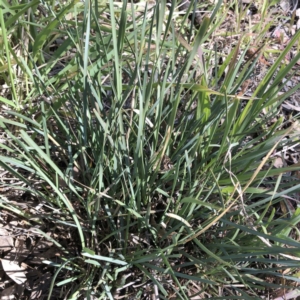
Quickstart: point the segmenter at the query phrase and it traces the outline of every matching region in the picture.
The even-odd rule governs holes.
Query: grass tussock
[[[182,9],[177,1],[114,2],[110,0],[60,3],[47,1],[2,3],[0,8],[1,80],[2,85],[0,126],[1,130],[0,160],[1,172],[1,223],[7,237],[21,227],[23,233],[14,239],[17,255],[9,245],[1,252],[5,263],[11,260],[25,277],[21,279],[11,274],[4,263],[3,268],[11,283],[2,292],[16,285],[23,287],[15,293],[24,299],[40,299],[45,294],[50,299],[214,299],[272,299],[296,292],[299,280],[299,221],[298,192],[300,188],[298,155],[300,130],[297,113],[286,112],[283,108],[300,87],[300,82],[287,86],[298,74],[300,30],[283,41],[284,47],[278,51],[272,47],[278,42],[270,33],[272,26],[277,26],[278,19],[265,25],[277,4],[257,3],[261,18],[257,20],[245,13],[247,5],[241,6],[234,2],[192,2]],[[26,246],[19,246],[23,237]]]

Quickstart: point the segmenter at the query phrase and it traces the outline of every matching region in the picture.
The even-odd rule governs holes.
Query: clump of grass
[[[1,197],[1,207],[25,219],[31,224],[56,224],[56,235],[68,233],[72,242],[78,247],[77,252],[67,248],[57,239],[51,239],[61,251],[61,260],[47,262],[53,274],[49,297],[54,289],[67,286],[65,298],[114,299],[125,297],[137,299],[154,295],[162,299],[190,299],[206,295],[231,299],[250,299],[264,295],[266,290],[289,288],[296,281],[299,256],[297,237],[299,208],[295,208],[283,215],[277,213],[278,205],[284,206],[286,198],[299,190],[297,179],[287,173],[298,170],[298,165],[274,169],[272,155],[299,143],[299,126],[296,120],[287,121],[278,114],[280,104],[298,88],[299,84],[289,91],[280,93],[300,54],[287,65],[283,59],[300,37],[298,31],[249,97],[243,96],[243,84],[251,78],[260,55],[244,60],[248,47],[241,37],[221,65],[216,64],[220,53],[202,47],[223,19],[224,6],[219,1],[211,14],[204,18],[198,30],[186,26],[187,15],[178,14],[175,0],[168,8],[166,2],[131,4],[124,0],[121,6],[109,1],[79,3],[75,1],[61,7],[44,3],[39,8],[35,2],[11,8],[0,15],[7,68],[2,79],[11,85],[11,96],[0,100],[10,110],[3,111],[0,123],[6,141],[1,146],[1,167],[11,173],[10,195]],[[20,210],[10,199],[19,189],[27,192],[46,205],[42,216]],[[26,32],[25,37],[18,45],[21,57],[12,45],[20,36],[20,32]],[[49,238],[45,230],[35,228],[35,234]],[[190,37],[184,37],[183,30],[188,30]],[[10,13],[20,8],[18,15]],[[192,2],[189,11],[195,10]],[[280,283],[277,278],[286,280]]]

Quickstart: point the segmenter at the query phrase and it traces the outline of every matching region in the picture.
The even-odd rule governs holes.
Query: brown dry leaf
[[[247,80],[242,84],[241,89],[241,90],[238,94],[238,96],[243,96],[248,90],[248,88],[251,82],[251,80]]]
[[[292,215],[294,214],[295,210],[295,209],[292,203],[289,199],[286,199],[286,203],[287,207]]]
[[[5,254],[5,259],[13,261],[15,261],[18,263],[20,263],[24,261],[30,254],[31,253],[29,249],[27,249],[25,243],[26,238],[25,236],[21,236],[15,240],[15,245],[13,249],[6,255]]]
[[[21,267],[16,263],[12,261],[4,259],[1,259],[2,266],[4,271],[5,271],[6,275],[10,277],[14,282],[20,285],[25,283],[27,279],[25,273],[25,268]]]
[[[9,235],[8,231],[4,228],[0,228],[0,250],[1,252],[5,252],[11,250],[13,247],[13,238]]]
[[[257,55],[259,52],[260,48],[259,48],[254,47],[250,48],[246,51],[245,58],[248,60],[250,60],[257,56]]]
[[[279,156],[278,156],[274,159],[274,163],[273,164],[275,168],[282,168],[284,165],[283,159]]]
[[[270,64],[262,55],[259,59],[260,63],[264,65],[270,66]]]
[[[281,210],[283,214],[283,215],[287,215],[288,213],[286,206],[284,202],[285,201],[280,201],[280,204]]]
[[[284,215],[291,214],[293,214],[295,211],[295,207],[294,209],[293,205],[289,199],[285,198],[285,200],[284,201],[280,201],[280,206],[282,211]]]

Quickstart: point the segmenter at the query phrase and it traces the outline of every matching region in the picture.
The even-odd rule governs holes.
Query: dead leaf
[[[284,163],[281,157],[278,156],[274,159],[273,164],[275,168],[282,168],[284,165]]]
[[[1,259],[2,266],[4,271],[5,271],[6,275],[10,277],[14,282],[18,284],[22,284],[26,282],[27,279],[25,273],[25,268],[21,267],[16,263],[12,261],[4,259]]]
[[[286,101],[285,101],[283,105],[281,106],[289,108],[296,111],[300,111],[300,107],[295,106],[291,104]]]
[[[9,235],[8,231],[4,228],[0,228],[0,251],[3,252],[11,250],[13,247],[13,238]]]

